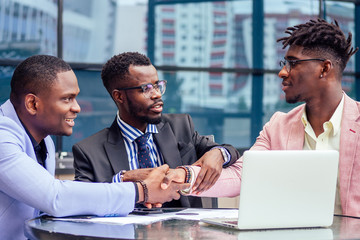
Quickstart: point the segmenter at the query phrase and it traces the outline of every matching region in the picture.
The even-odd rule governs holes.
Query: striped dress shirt
[[[117,115],[117,122],[124,140],[126,150],[128,158],[130,170],[138,169],[139,165],[137,155],[138,148],[135,139],[139,137],[144,134],[139,130],[131,126],[120,119],[119,115]],[[146,144],[150,152],[150,158],[152,162],[153,166],[158,167],[164,164],[162,153],[160,153],[157,145],[153,139],[153,134],[159,133],[158,132],[156,125],[152,124],[148,124],[145,132],[151,133],[149,136]],[[117,174],[113,176],[113,182],[122,182],[120,177],[121,173],[117,173]]]

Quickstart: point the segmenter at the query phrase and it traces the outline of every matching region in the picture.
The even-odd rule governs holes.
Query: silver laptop
[[[222,218],[202,219],[203,222],[241,229],[303,228],[306,227],[326,227],[332,224],[333,218],[337,178],[339,154],[335,150],[323,151],[288,150],[290,151],[245,151],[243,159],[242,179],[240,193],[238,219],[226,219]]]

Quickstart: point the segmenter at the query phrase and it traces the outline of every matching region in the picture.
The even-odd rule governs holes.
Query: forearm
[[[113,182],[134,182],[141,181],[145,180],[150,173],[153,169],[154,168],[145,168],[143,169],[127,170],[123,170],[118,173],[114,176],[113,177]]]
[[[133,209],[135,201],[135,189],[132,183],[114,184],[92,183],[88,183],[69,181],[62,181],[55,179],[43,168],[32,159],[27,158],[27,156],[19,156],[16,161],[13,157],[12,167],[8,169],[6,174],[1,174],[0,181],[1,186],[0,190],[7,195],[30,206],[52,215],[57,216],[82,215],[86,214],[91,215],[95,215],[118,214],[124,216],[128,214]],[[1,159],[3,163],[7,159]]]

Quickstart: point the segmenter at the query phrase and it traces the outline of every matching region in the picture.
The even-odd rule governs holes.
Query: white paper
[[[124,225],[125,224],[149,224],[154,222],[167,220],[171,219],[192,220],[199,220],[203,218],[238,218],[238,209],[210,209],[194,208],[190,208],[177,212],[164,213],[158,214],[136,215],[131,214],[125,217],[103,217],[81,218],[53,218],[53,220],[63,221],[86,222],[95,223],[118,224]]]

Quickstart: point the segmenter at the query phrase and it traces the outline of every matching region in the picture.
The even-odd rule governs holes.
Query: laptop
[[[332,225],[333,219],[338,167],[339,155],[338,151],[332,150],[321,151],[301,150],[275,150],[271,151],[245,151],[243,159],[242,179],[240,193],[238,219],[210,218],[201,219],[202,222],[234,228],[242,230],[259,229],[325,227]]]

